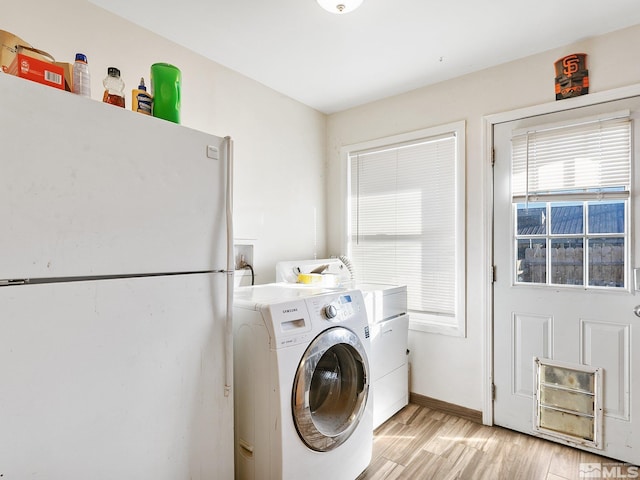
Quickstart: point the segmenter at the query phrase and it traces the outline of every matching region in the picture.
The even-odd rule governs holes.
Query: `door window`
[[[511,179],[514,239],[514,284],[527,285],[571,286],[587,288],[628,288],[627,269],[630,245],[627,224],[630,194],[631,124],[628,112],[619,112],[570,124],[551,125],[514,132],[512,140],[512,158]]]
[[[589,287],[627,288],[626,265],[628,238],[626,223],[628,205],[626,200],[612,200],[608,201],[552,202],[530,204],[518,203],[514,205],[515,225],[515,272],[516,284],[555,285]]]

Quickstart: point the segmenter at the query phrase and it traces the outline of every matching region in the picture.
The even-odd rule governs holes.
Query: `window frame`
[[[351,219],[350,197],[351,171],[349,157],[356,152],[365,150],[378,149],[399,144],[405,144],[450,134],[456,135],[455,190],[453,194],[456,214],[455,225],[455,314],[451,322],[442,322],[442,316],[409,310],[410,319],[409,324],[410,330],[462,337],[466,337],[466,168],[466,121],[460,121],[423,129],[344,146],[340,150],[340,155],[342,160],[344,180],[343,189],[344,196],[341,206],[344,216],[343,225],[343,251],[351,254]]]

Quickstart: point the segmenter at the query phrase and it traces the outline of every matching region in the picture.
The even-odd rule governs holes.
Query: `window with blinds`
[[[512,139],[512,188],[514,219],[514,283],[522,285],[530,284],[595,289],[601,288],[628,289],[629,241],[628,214],[631,183],[631,123],[628,112],[619,112],[601,117],[583,120],[579,123],[548,126],[524,132],[514,132]]]
[[[353,151],[348,154],[350,182],[349,189],[349,252],[356,270],[358,283],[406,284],[412,328],[429,330],[433,327],[456,334],[464,334],[464,277],[464,229],[464,129],[463,123],[446,132],[423,131],[414,138],[395,144],[388,139],[371,148]]]

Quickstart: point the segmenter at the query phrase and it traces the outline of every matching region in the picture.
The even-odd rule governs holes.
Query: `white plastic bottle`
[[[90,74],[86,55],[77,52],[73,69],[73,92],[80,95],[91,98]]]

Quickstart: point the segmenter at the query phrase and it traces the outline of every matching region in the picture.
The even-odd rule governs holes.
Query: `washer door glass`
[[[329,451],[346,441],[356,428],[365,410],[369,388],[369,370],[367,358],[363,345],[357,335],[350,330],[342,327],[335,327],[325,331],[313,340],[300,361],[294,382],[292,396],[292,403],[294,420],[298,433],[307,446],[317,451]]]

